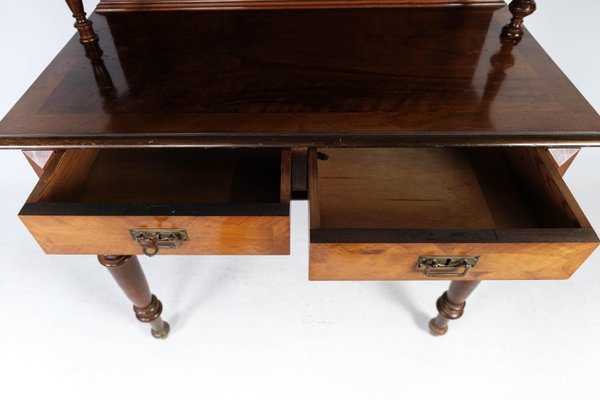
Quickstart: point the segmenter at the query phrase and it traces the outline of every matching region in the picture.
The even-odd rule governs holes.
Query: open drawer
[[[544,149],[528,148],[435,148],[341,149],[309,150],[309,192],[311,225],[310,240],[310,280],[411,280],[436,278],[474,280],[497,279],[567,279],[598,246],[598,238]]]
[[[161,254],[201,254],[236,255],[289,254],[290,151],[286,149],[187,149],[78,150],[59,152],[51,161],[20,213],[20,218],[45,251],[52,254],[152,254],[158,250]]]

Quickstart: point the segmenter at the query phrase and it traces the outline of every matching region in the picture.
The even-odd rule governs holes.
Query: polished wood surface
[[[515,42],[519,42],[522,38],[524,34],[524,30],[523,25],[525,17],[526,17],[534,13],[537,8],[536,0],[512,0],[509,5],[509,9],[513,16],[511,19],[510,23],[505,26],[502,31],[502,37]]]
[[[481,281],[457,281],[451,283],[448,291],[444,292],[442,296],[438,299],[436,304],[439,314],[429,322],[429,326],[431,333],[435,336],[441,336],[447,333],[449,320],[454,320],[459,318],[463,315],[466,304],[466,300],[477,287]]]
[[[491,57],[503,48],[498,36],[511,15],[505,7],[440,7],[432,8],[186,12],[118,13],[91,16],[104,51],[103,69],[86,58],[77,38],[72,40],[0,124],[0,147],[24,148],[90,146],[265,146],[304,147],[317,146],[490,145],[527,144],[546,145],[600,144],[600,117],[529,34],[511,50],[512,61],[504,66]],[[498,69],[506,75],[498,80]]]
[[[541,149],[406,149],[323,149],[324,156],[318,159],[316,149],[309,153],[309,176],[311,180],[310,201],[311,219],[310,278],[314,280],[365,280],[428,279],[416,267],[418,256],[481,256],[480,261],[463,280],[504,279],[563,279],[569,277],[598,245],[598,238],[553,164],[548,153]]]
[[[151,293],[147,280],[137,257],[129,256],[99,255],[98,260],[111,274],[124,293],[133,304],[133,308],[137,319],[141,322],[150,324],[152,335],[156,338],[163,339],[167,337],[170,329],[168,324],[162,320],[161,316],[163,309],[162,304],[155,295]]]
[[[187,230],[191,240],[178,249],[161,250],[161,254],[289,254],[290,151],[274,149],[164,149],[157,150],[66,150],[48,167],[20,213],[20,218],[47,253],[58,254],[141,254],[142,250],[130,236],[129,230],[139,228],[178,228]]]
[[[425,277],[423,272],[416,267],[419,256],[480,256],[479,263],[464,277],[451,279],[456,280],[557,280],[569,278],[593,252],[599,246],[597,242],[574,243],[575,238],[566,238],[564,243],[397,243],[310,243],[309,279],[332,281],[393,280],[431,280],[436,279]]]
[[[151,216],[110,216],[32,215],[20,214],[19,217],[32,235],[47,254],[78,254],[123,253],[139,255],[143,254],[142,250],[131,237],[129,229],[149,229],[172,228],[186,229],[190,240],[177,249],[160,249],[160,255],[290,255],[289,216],[227,216],[217,217],[171,216],[167,215]]]
[[[84,47],[86,56],[95,62],[97,62],[103,53],[98,43],[99,39],[98,35],[95,32],[93,26],[93,22],[88,19],[84,7],[82,0],[65,0],[76,21],[74,25],[78,32],[80,42]]]
[[[151,303],[152,297],[147,280],[138,260],[136,256],[119,256],[101,255],[97,257],[101,264],[106,267],[132,304],[135,306],[142,308],[147,306]]]
[[[505,3],[501,0],[101,0],[96,10],[107,12],[173,10],[195,10],[218,9],[279,9],[302,8],[350,8],[373,7],[426,7],[468,5],[501,5]]]
[[[76,21],[74,26],[78,31],[80,38],[80,42],[85,45],[98,41],[98,37],[93,28],[93,23],[87,19],[82,0],[65,0],[72,13]]]
[[[419,256],[479,256],[479,261],[467,275],[441,278],[455,280],[437,302],[438,315],[429,323],[433,335],[446,334],[449,320],[461,317],[466,299],[482,279],[564,279],[570,276],[598,246],[598,238],[561,177],[575,156],[558,164],[544,147],[600,145],[600,118],[523,26],[524,18],[536,11],[535,0],[513,0],[508,8],[498,0],[105,0],[88,21],[81,0],[66,0],[75,18],[78,37],[74,37],[0,124],[0,147],[54,152],[48,159],[25,153],[40,179],[19,216],[47,254],[96,254],[130,300],[139,321],[151,324],[153,337],[166,338],[170,326],[161,319],[162,303],[151,292],[136,255],[143,251],[131,236],[130,229],[185,229],[190,239],[177,249],[160,249],[161,254],[269,255],[290,253],[290,200],[307,197],[310,201],[310,280],[436,280],[415,265]],[[207,11],[215,9],[255,9],[251,12]],[[515,146],[532,147],[501,149],[492,146]]]

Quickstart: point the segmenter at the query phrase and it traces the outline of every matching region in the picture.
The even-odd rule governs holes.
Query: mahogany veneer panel
[[[110,13],[92,16],[104,53],[104,64],[111,80],[98,76],[103,85],[99,90],[90,60],[86,58],[78,39],[74,37],[0,124],[0,147],[27,147],[146,146],[283,146],[287,147],[336,146],[472,145],[541,144],[555,145],[600,144],[600,118],[529,33],[514,49],[502,48],[497,36],[510,17],[505,7],[441,7],[433,8],[171,12]]]
[[[402,149],[322,149],[309,153],[309,175],[311,214],[310,278],[314,280],[426,279],[416,267],[418,256],[480,256],[479,262],[464,279],[563,279],[569,277],[598,245],[598,238],[550,159],[550,155],[542,149],[510,149],[406,148]]]
[[[177,249],[161,250],[160,254],[203,254],[234,255],[289,254],[289,237],[290,161],[289,150],[267,149],[241,149],[233,150],[211,149],[162,149],[158,150],[68,150],[52,160],[19,215],[23,222],[45,251],[51,254],[142,254],[141,250],[128,233],[130,229],[139,228],[157,229],[170,228],[186,229],[190,240]]]

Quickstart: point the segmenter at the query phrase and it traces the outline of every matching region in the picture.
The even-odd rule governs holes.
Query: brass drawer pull
[[[131,236],[138,244],[142,248],[144,255],[151,257],[157,254],[162,249],[176,249],[180,247],[183,242],[187,242],[189,239],[185,229],[161,229],[157,230],[147,229],[131,229],[130,232]]]
[[[466,276],[469,272],[477,263],[479,259],[479,256],[420,256],[417,263],[417,268],[423,271],[424,276],[430,278],[457,278]]]

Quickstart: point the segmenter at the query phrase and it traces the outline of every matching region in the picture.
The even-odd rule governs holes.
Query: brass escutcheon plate
[[[419,256],[416,267],[423,272],[424,276],[428,278],[458,278],[466,276],[472,268],[476,265],[479,260],[480,256]]]
[[[130,229],[130,234],[133,240],[137,242],[139,246],[143,249],[144,254],[151,257],[157,254],[162,249],[176,249],[181,247],[182,243],[189,241],[189,238],[186,230],[177,228],[175,229],[152,229],[145,228],[141,229]]]

